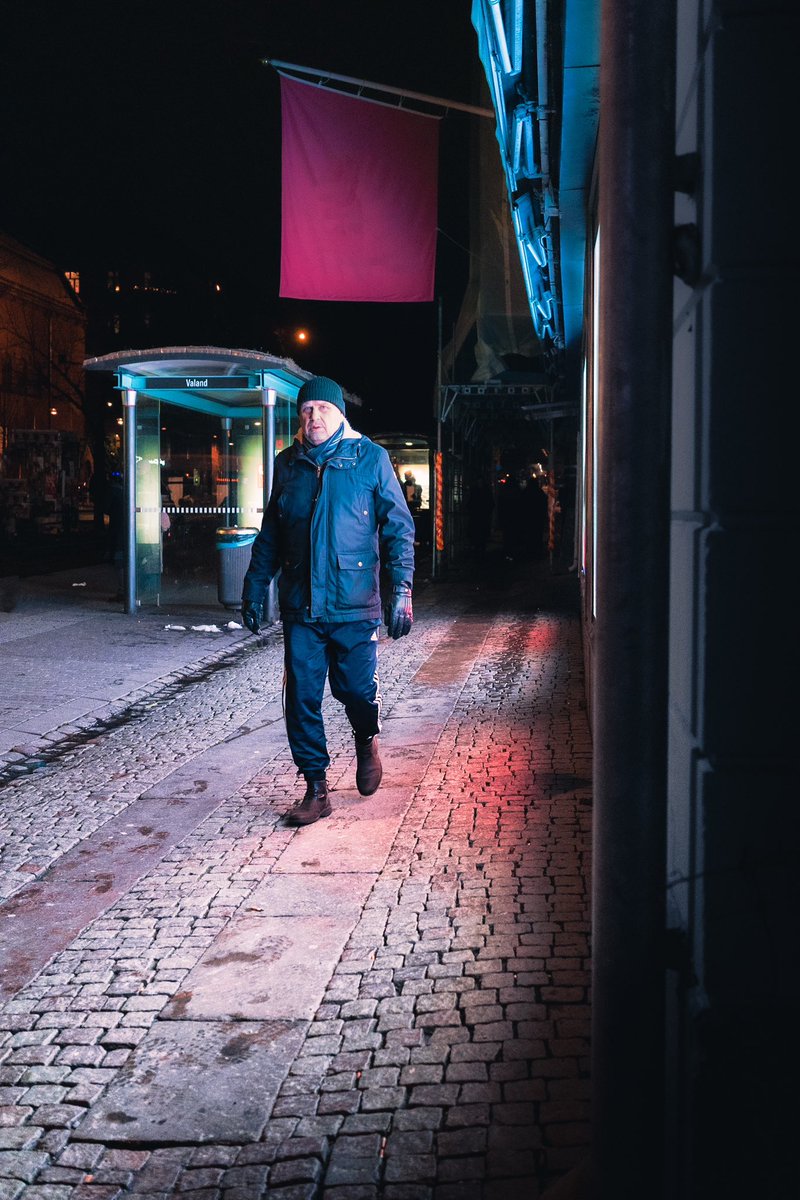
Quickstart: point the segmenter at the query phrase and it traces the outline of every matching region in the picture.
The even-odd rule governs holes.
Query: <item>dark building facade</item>
[[[83,361],[86,341],[86,312],[80,298],[80,281],[78,273],[65,274],[58,266],[12,238],[0,234],[0,500],[0,536],[14,537],[29,531],[48,531],[75,520],[84,461],[86,421]]]
[[[500,155],[535,331],[560,365],[556,391],[579,411],[576,542],[594,750],[592,1153],[590,1168],[576,1167],[571,1195],[688,1200],[695,1197],[788,1196],[793,1185],[791,1071],[785,1062],[800,998],[795,912],[798,898],[797,822],[789,747],[796,705],[783,665],[793,633],[781,597],[786,531],[793,526],[792,437],[786,435],[786,393],[793,377],[790,319],[794,264],[785,89],[799,30],[796,8],[788,3],[603,0],[474,0],[472,14],[496,112]],[[742,180],[747,162],[754,165],[753,187]]]

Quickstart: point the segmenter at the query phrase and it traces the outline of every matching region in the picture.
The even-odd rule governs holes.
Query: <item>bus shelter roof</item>
[[[189,346],[120,351],[84,360],[85,370],[113,372],[116,376],[116,387],[196,411],[219,416],[259,416],[262,409],[262,392],[273,388],[277,394],[294,402],[301,385],[314,376],[291,360],[260,351],[202,346]],[[349,404],[361,405],[361,398],[345,391],[344,398]]]

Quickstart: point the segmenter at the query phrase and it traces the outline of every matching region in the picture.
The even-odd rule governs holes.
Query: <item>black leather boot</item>
[[[379,755],[379,745],[377,735],[364,740],[356,740],[355,744],[357,759],[356,782],[359,793],[363,796],[370,796],[377,790],[382,778],[382,766]]]
[[[302,800],[298,801],[286,815],[286,823],[295,826],[304,826],[314,823],[319,819],[330,815],[332,808],[328,798],[326,778],[319,780],[308,780],[305,794]]]

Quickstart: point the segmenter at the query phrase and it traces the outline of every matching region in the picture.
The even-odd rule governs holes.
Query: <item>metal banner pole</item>
[[[443,546],[443,503],[442,484],[443,480],[442,463],[442,383],[443,379],[442,364],[442,297],[439,295],[437,306],[437,368],[435,410],[437,439],[434,460],[434,475],[432,527],[432,578],[437,579],[441,573],[441,550]]]
[[[262,433],[263,475],[263,489],[262,512],[266,511],[273,484],[276,436],[275,423],[276,390],[272,388],[262,389],[261,398],[263,414]],[[270,585],[267,598],[267,621],[272,622],[277,620],[276,580],[273,580]]]

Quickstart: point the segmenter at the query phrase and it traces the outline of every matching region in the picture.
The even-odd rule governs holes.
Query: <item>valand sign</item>
[[[247,390],[254,386],[258,386],[257,382],[253,383],[248,376],[196,377],[162,377],[157,379],[149,378],[145,381],[145,389],[154,391],[173,390]]]

